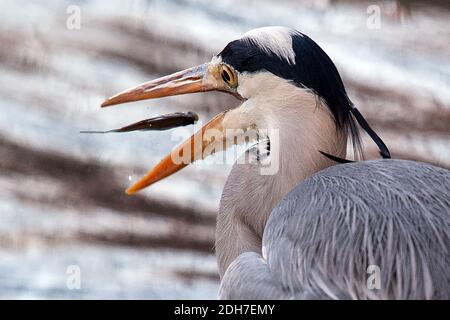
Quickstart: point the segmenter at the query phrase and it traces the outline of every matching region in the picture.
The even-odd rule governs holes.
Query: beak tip
[[[137,192],[135,190],[131,190],[133,189],[131,188],[128,189],[124,192],[129,196],[133,195]]]
[[[143,189],[144,187],[140,185],[137,183],[133,185],[128,188],[125,192],[126,194],[130,196],[133,195]]]
[[[105,100],[103,103],[102,101],[101,108],[104,108],[112,105],[112,102],[111,104],[110,99]]]

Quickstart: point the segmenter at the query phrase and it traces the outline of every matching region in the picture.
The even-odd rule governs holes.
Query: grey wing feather
[[[271,214],[264,231],[262,256],[256,253],[244,253],[232,263],[223,277],[220,293],[221,298],[240,299],[244,298],[297,299],[307,298],[338,299],[450,299],[450,171],[427,164],[401,160],[376,160],[333,166],[318,173],[299,184],[278,204]],[[372,273],[370,265],[379,268],[379,286],[369,287],[368,281]]]

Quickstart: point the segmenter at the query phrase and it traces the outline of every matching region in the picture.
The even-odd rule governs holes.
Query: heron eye
[[[222,77],[225,82],[229,83],[231,80],[231,78],[228,72],[224,70],[222,72]]]
[[[225,65],[223,65],[222,68],[221,72],[221,76],[224,82],[228,84],[229,86],[234,87],[237,85],[235,78],[236,80],[236,78],[233,71],[228,67]]]

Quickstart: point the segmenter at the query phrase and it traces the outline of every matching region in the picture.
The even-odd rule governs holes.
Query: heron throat
[[[263,254],[262,242],[264,229],[271,212],[280,200],[300,182],[317,172],[335,164],[319,152],[323,151],[344,158],[346,154],[347,142],[347,130],[337,128],[336,122],[325,103],[310,90],[300,88],[283,79],[262,73],[253,76],[261,79],[241,83],[240,88],[242,96],[252,96],[242,106],[260,129],[266,129],[270,143],[270,153],[266,154],[268,158],[264,162],[250,163],[239,161],[234,165],[225,185],[220,204],[216,232],[216,251],[218,260],[219,272],[222,277],[229,265],[240,254],[249,251],[257,252]],[[259,156],[266,147],[268,141],[263,141],[261,145],[250,148],[242,157],[253,159]],[[277,169],[271,174],[262,174],[262,169],[268,162]],[[253,87],[253,83],[261,83],[259,87]]]

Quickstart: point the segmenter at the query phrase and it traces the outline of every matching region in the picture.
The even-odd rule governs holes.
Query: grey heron
[[[148,82],[113,96],[103,103],[103,107],[140,100],[212,90],[230,93],[242,100],[239,106],[217,115],[188,140],[173,150],[126,192],[132,194],[227,146],[242,143],[238,136],[256,129],[255,145],[247,149],[233,167],[224,187],[217,219],[215,246],[221,282],[219,297],[229,299],[450,299],[450,171],[436,166],[413,161],[384,159],[346,163],[334,162],[346,157],[348,140],[352,140],[356,150],[360,147],[357,123],[362,124],[380,148],[382,155],[389,157],[388,150],[356,110],[348,96],[338,71],[330,58],[313,40],[298,31],[284,27],[266,27],[253,30],[231,42],[208,63]],[[379,286],[371,287],[368,278],[374,265],[378,273]],[[262,174],[263,166],[277,161],[276,173]],[[188,157],[187,161],[174,161],[179,156]]]

